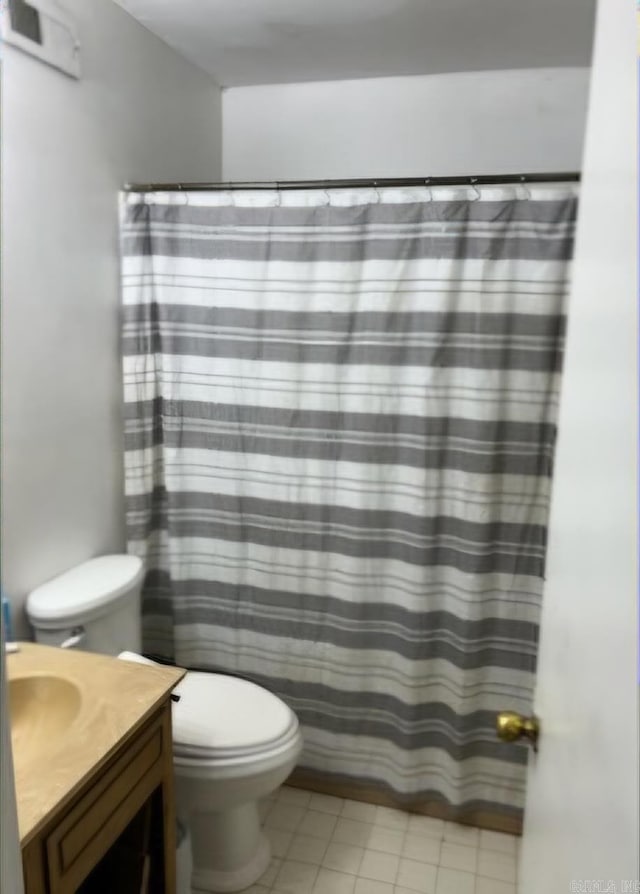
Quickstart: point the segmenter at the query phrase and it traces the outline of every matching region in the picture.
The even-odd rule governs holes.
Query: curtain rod
[[[470,186],[495,184],[573,182],[580,182],[580,172],[553,172],[551,173],[535,173],[467,176],[446,176],[403,178],[350,179],[255,182],[205,182],[145,183],[126,184],[123,190],[131,192],[174,191],[279,190],[346,188],[361,187],[388,187],[465,185]]]

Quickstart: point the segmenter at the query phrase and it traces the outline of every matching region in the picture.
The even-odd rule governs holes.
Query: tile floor
[[[258,883],[247,889],[247,894],[413,894],[516,894],[516,874],[519,840],[513,836],[473,828],[391,809],[287,787],[283,787],[261,805],[263,824],[272,846],[272,863]]]

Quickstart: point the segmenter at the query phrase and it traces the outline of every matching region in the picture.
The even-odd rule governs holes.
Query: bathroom
[[[125,184],[342,180],[456,177],[581,172],[576,273],[570,301],[568,358],[563,374],[566,449],[561,421],[554,480],[549,573],[545,584],[536,711],[544,725],[538,756],[531,752],[518,890],[523,894],[562,889],[586,879],[637,879],[637,817],[628,792],[637,792],[635,569],[628,566],[635,549],[635,346],[627,343],[636,326],[632,304],[635,211],[626,204],[636,194],[629,159],[635,104],[634,60],[618,50],[634,27],[620,0],[600,0],[599,7],[567,0],[545,4],[390,2],[212,4],[211,18],[197,4],[63,0],[78,32],[80,77],[76,79],[6,43],[2,50],[2,588],[10,600],[15,639],[34,638],[25,613],[26,596],[44,583],[93,557],[126,552],[118,196]],[[295,830],[276,827],[304,821],[304,814],[264,804],[265,827],[281,833],[277,869],[255,888],[303,894],[327,878],[351,894],[452,894],[515,894],[515,878],[477,873],[482,845],[491,830],[470,826],[448,842],[449,866],[435,858],[413,861],[437,868],[414,881],[398,874],[413,815],[399,816],[387,805],[316,787],[284,789],[279,802],[331,817],[338,811],[383,818],[372,826],[389,829],[373,878],[326,865],[287,858]],[[336,841],[345,861],[361,857],[360,844]],[[298,877],[281,874],[285,862],[315,867]],[[3,851],[3,893],[12,850]],[[405,824],[400,845],[393,823]],[[201,14],[208,26],[193,27]]]

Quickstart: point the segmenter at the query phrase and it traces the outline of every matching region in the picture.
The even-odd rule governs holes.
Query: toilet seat
[[[189,671],[172,692],[180,698],[172,703],[172,729],[174,766],[183,774],[199,778],[204,772],[206,778],[229,778],[243,775],[249,768],[257,774],[278,766],[289,755],[300,753],[301,735],[297,716],[280,698],[256,684],[241,678],[219,673]],[[119,659],[150,665],[158,664],[136,653],[127,651],[119,654]]]
[[[254,683],[244,679],[223,674],[188,672],[173,692],[181,698],[172,707],[174,758],[210,763],[237,763],[278,753],[298,735],[298,719],[292,710],[278,697]]]

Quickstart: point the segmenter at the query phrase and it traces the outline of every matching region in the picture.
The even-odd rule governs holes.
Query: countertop
[[[20,842],[23,847],[43,828],[51,817],[68,803],[81,788],[111,757],[126,738],[140,728],[166,698],[186,672],[181,668],[136,664],[108,656],[69,649],[62,649],[31,643],[20,643],[18,652],[6,654],[8,682],[16,678],[52,674],[65,679],[79,688],[81,695],[81,708],[64,732],[49,742],[43,741],[35,759],[32,754],[20,754],[20,748],[14,748],[13,759],[15,776]]]

